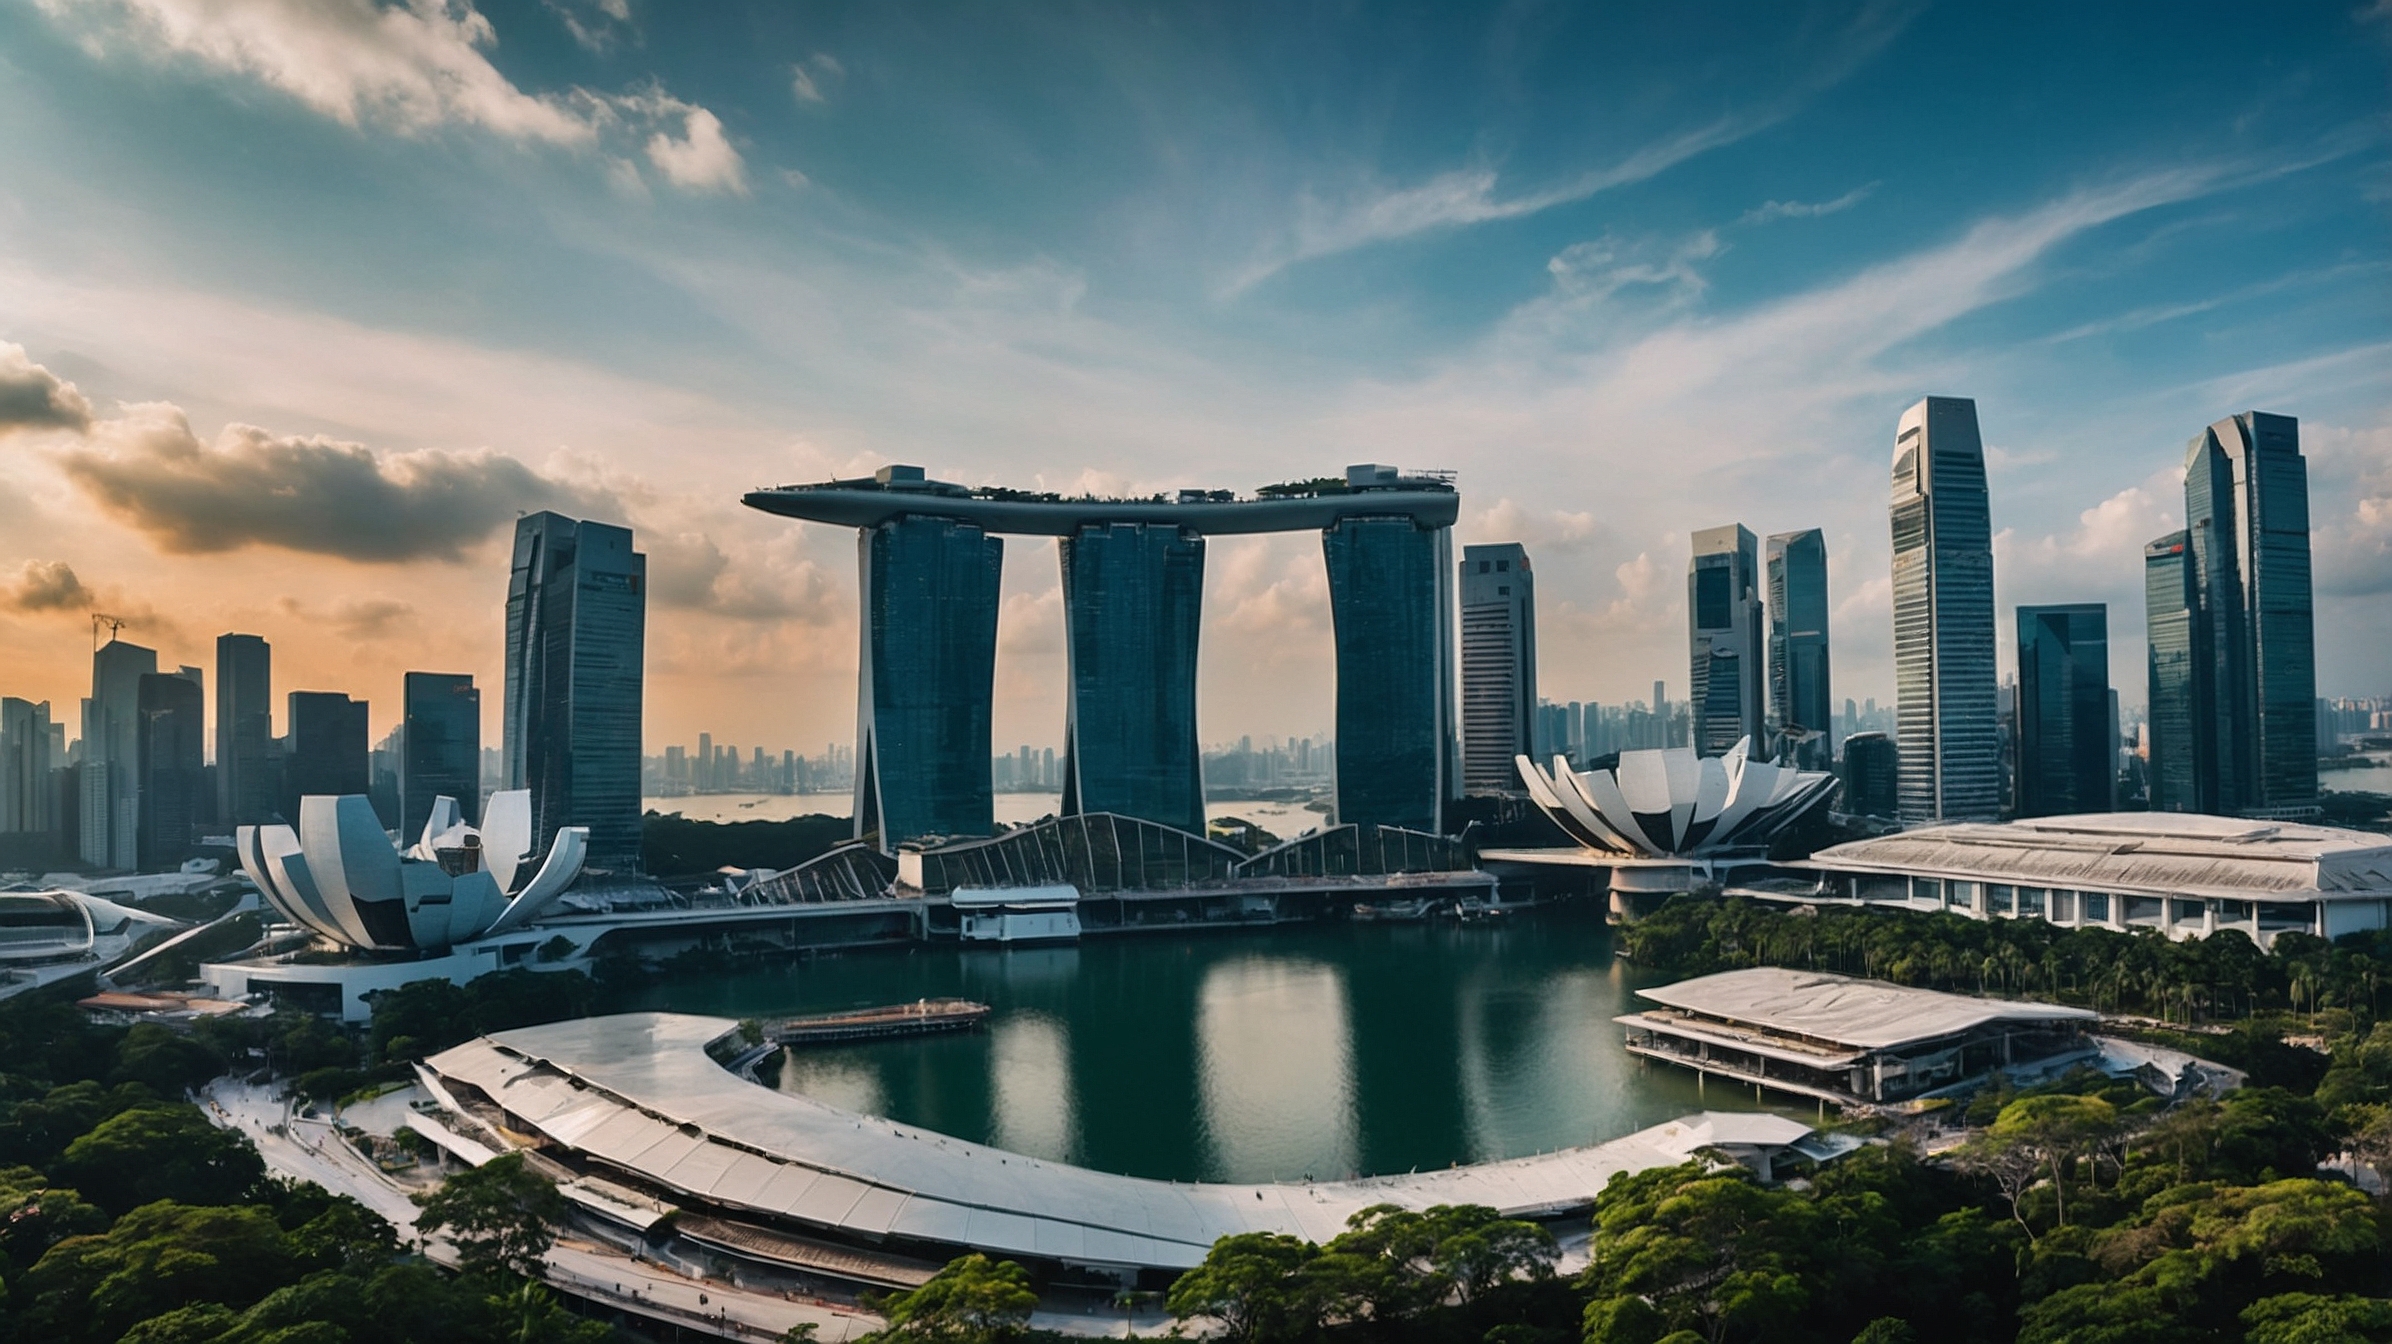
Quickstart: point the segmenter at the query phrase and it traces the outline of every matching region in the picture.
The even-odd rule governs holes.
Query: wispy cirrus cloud
[[[489,57],[499,39],[493,23],[467,0],[147,0],[34,0],[96,59],[124,50],[155,63],[181,62],[223,76],[255,82],[294,99],[315,113],[350,127],[378,127],[413,136],[459,126],[525,144],[590,152],[618,140],[643,155],[666,182],[686,190],[744,192],[743,165],[715,113],[655,89],[612,94],[576,87],[549,93],[527,92],[500,70]],[[621,0],[599,0],[597,20],[629,19]],[[577,37],[593,37],[598,30],[575,27]],[[560,10],[572,25],[580,22],[572,10]]]
[[[1742,224],[1760,224],[1788,218],[1815,218],[1835,214],[1850,209],[1869,197],[1880,183],[1871,182],[1833,199],[1821,202],[1785,201],[1771,200],[1745,213],[1738,221]]]

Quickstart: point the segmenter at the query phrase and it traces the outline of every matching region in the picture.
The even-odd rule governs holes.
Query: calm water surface
[[[1159,1178],[1249,1180],[1384,1173],[1506,1157],[1611,1138],[1698,1108],[1754,1109],[1751,1092],[1698,1084],[1681,1070],[1642,1067],[1624,1051],[1614,1015],[1630,1009],[1629,990],[1652,979],[1616,962],[1599,911],[1551,910],[1501,926],[1341,925],[1092,939],[1076,947],[966,950],[952,945],[856,952],[653,988],[639,1006],[740,1017],[786,1015],[948,995],[981,1000],[997,1010],[984,1032],[797,1053],[788,1058],[778,1085],[845,1107],[1046,1158]]]
[[[806,814],[846,815],[852,800],[846,792],[787,795],[752,793],[726,793],[643,798],[643,808],[696,821],[729,822],[756,820],[779,821]],[[1210,799],[1206,805],[1207,819],[1235,816],[1259,826],[1286,840],[1325,824],[1326,811],[1297,803],[1248,799]],[[1059,792],[1001,792],[994,795],[994,820],[1003,825],[1024,825],[1059,811]]]

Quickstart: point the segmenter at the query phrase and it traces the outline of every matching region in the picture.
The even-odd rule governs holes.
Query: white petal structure
[[[1559,756],[1548,772],[1524,754],[1515,761],[1532,801],[1569,835],[1591,849],[1633,859],[1683,858],[1760,848],[1777,832],[1830,797],[1836,784],[1833,774],[1751,761],[1748,738],[1721,757],[1700,757],[1691,749],[1623,751],[1614,770],[1577,773]]]
[[[466,824],[454,799],[438,797],[418,841],[402,854],[382,829],[368,799],[359,795],[304,797],[298,825],[243,826],[237,831],[236,848],[243,871],[282,916],[330,941],[365,949],[432,951],[520,927],[554,902],[579,876],[587,849],[587,828],[560,829],[538,871],[518,890],[513,887],[531,844],[529,792],[509,791],[490,795],[481,829]]]

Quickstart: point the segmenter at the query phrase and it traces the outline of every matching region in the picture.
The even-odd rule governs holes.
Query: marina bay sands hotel
[[[1082,498],[930,481],[920,467],[886,466],[873,477],[750,492],[743,502],[764,512],[858,529],[862,606],[855,817],[858,837],[876,835],[884,851],[908,840],[993,834],[991,711],[1004,534],[1059,537],[1069,684],[1062,814],[1113,812],[1203,835],[1205,826],[1195,700],[1206,536],[1321,530],[1333,616],[1336,663],[1335,822],[1439,832],[1458,781],[1453,695],[1455,604],[1451,535],[1459,504],[1450,473],[1410,474],[1366,464],[1335,477],[1266,487],[1249,498],[1195,489],[1141,500]]]

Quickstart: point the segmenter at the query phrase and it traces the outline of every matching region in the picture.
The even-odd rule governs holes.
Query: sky
[[[1688,535],[1711,525],[1826,531],[1836,699],[1891,699],[1887,474],[1898,415],[1924,394],[1974,397],[1988,451],[2004,667],[2018,603],[2108,602],[2114,686],[2143,700],[2141,544],[2181,524],[2183,448],[2208,422],[2251,408],[2298,416],[2311,478],[2321,694],[2392,695],[2392,0],[2304,4],[912,4],[659,4],[647,0],[0,0],[0,691],[73,709],[88,687],[93,609],[126,619],[123,636],[211,670],[217,633],[251,631],[274,643],[276,688],[349,690],[390,727],[405,669],[476,674],[496,743],[507,539],[518,512],[545,507],[632,525],[651,566],[646,739],[820,749],[854,738],[857,594],[853,535],[744,510],[742,491],[914,463],[949,481],[1099,492],[1251,487],[1367,461],[1458,472],[1462,542],[1521,541],[1535,564],[1543,695],[1614,702],[1686,685]],[[1300,535],[1209,542],[1199,715],[1206,742],[1326,732],[1335,694],[1319,541]],[[995,744],[1059,744],[1064,654],[1054,542],[1007,540]]]

